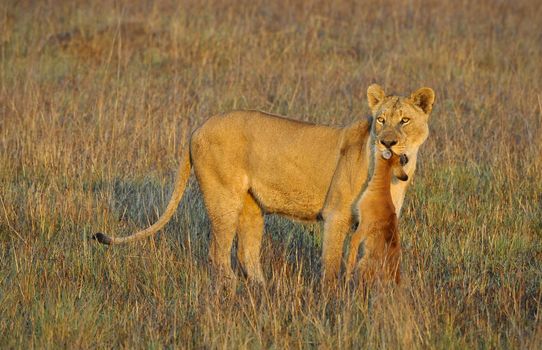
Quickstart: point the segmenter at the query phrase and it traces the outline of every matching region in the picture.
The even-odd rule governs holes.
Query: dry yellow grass
[[[542,343],[542,142],[542,8],[537,1],[332,1],[153,1],[36,2],[7,0],[0,4],[0,348],[180,347],[203,348],[539,348]],[[168,202],[177,162],[182,121],[189,117],[194,127],[212,114],[237,108],[257,108],[314,122],[344,124],[369,113],[363,93],[371,82],[381,83],[387,90],[405,94],[423,85],[433,87],[437,95],[429,139],[423,149],[415,182],[409,190],[400,224],[404,249],[404,286],[398,290],[373,292],[369,298],[343,290],[333,297],[318,292],[320,226],[296,224],[275,216],[267,219],[263,259],[270,286],[267,291],[241,285],[234,296],[213,293],[206,261],[209,226],[196,184],[193,180],[173,221],[154,239],[124,247],[107,248],[84,240],[97,229],[122,235],[152,223]]]

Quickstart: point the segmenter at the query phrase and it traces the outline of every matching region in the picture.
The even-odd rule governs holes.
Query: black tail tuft
[[[97,233],[91,236],[91,239],[96,240],[100,243],[107,245],[110,245],[112,241],[110,237],[100,232]]]

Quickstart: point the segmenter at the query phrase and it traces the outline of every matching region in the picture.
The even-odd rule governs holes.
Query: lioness
[[[408,161],[407,156],[394,154],[382,145],[377,145],[377,152],[374,152],[374,165],[371,178],[357,205],[360,217],[360,223],[351,239],[346,271],[348,280],[352,277],[360,244],[364,241],[364,254],[359,266],[360,277],[367,283],[371,283],[375,277],[381,277],[382,281],[394,280],[396,284],[400,282],[400,260],[401,250],[397,216],[391,195],[390,186],[393,176],[401,181],[407,181],[408,177],[402,168]]]
[[[343,245],[346,236],[354,221],[352,208],[367,178],[370,155],[376,142],[399,154],[406,154],[410,160],[405,168],[410,180],[415,170],[418,150],[428,136],[428,120],[435,97],[431,88],[420,88],[409,97],[387,96],[379,85],[374,84],[368,87],[367,95],[372,117],[361,119],[344,128],[332,127],[301,122],[257,111],[237,111],[212,117],[192,134],[189,150],[183,153],[173,195],[165,211],[155,224],[146,229],[123,238],[114,238],[98,233],[92,237],[105,244],[118,244],[140,239],[154,234],[168,222],[181,199],[192,165],[202,193],[211,224],[212,232],[209,254],[212,265],[233,278],[230,262],[231,245],[237,232],[238,240],[238,258],[248,277],[257,282],[264,282],[259,256],[264,224],[263,213],[277,213],[305,221],[324,220],[324,230],[322,260],[324,280],[331,281],[337,277],[341,266]],[[404,182],[392,181],[391,188],[393,201],[399,215],[409,181]]]

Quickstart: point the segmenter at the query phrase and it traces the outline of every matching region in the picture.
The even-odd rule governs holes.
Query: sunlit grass
[[[277,1],[159,1],[151,2],[31,3],[10,1],[0,4],[0,347],[5,348],[157,348],[166,347],[189,348],[538,348],[542,342],[542,183],[542,134],[541,6],[535,1],[494,2],[334,1],[329,3]],[[318,224],[301,225],[276,216],[267,217],[262,259],[269,285],[265,289],[239,283],[234,294],[215,292],[207,261],[209,225],[195,180],[191,180],[177,213],[156,238],[122,247],[103,247],[85,239],[97,230],[124,236],[155,221],[168,202],[178,160],[182,122],[189,118],[193,129],[211,115],[237,108],[260,109],[314,122],[343,126],[369,113],[364,96],[368,84],[378,82],[389,92],[407,94],[424,85],[436,90],[437,100],[430,124],[431,135],[421,152],[417,173],[407,195],[401,222],[405,282],[398,290],[373,290],[368,298],[345,288],[330,296],[319,290],[321,228]]]

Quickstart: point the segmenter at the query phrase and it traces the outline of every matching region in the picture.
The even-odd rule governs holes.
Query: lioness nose
[[[391,148],[392,146],[397,144],[397,141],[395,140],[380,140],[380,143],[387,147],[387,148]]]

